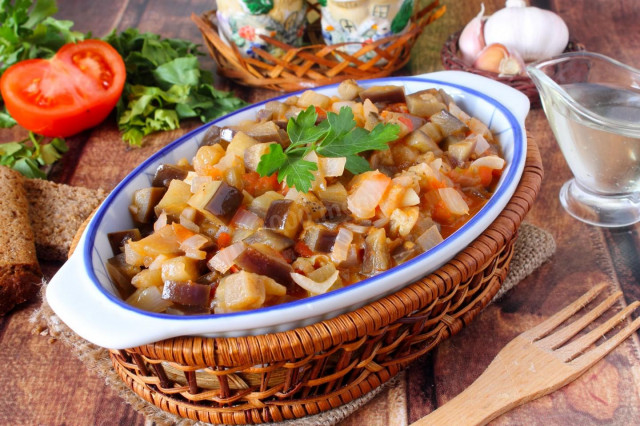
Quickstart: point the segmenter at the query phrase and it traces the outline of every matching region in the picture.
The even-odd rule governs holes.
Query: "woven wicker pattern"
[[[525,170],[516,192],[501,214],[485,232],[447,264],[423,279],[395,293],[352,312],[302,328],[280,333],[233,338],[180,337],[122,351],[112,351],[111,356],[115,369],[127,385],[143,398],[166,411],[185,417],[212,423],[241,424],[295,419],[337,407],[363,395],[388,380],[412,361],[430,350],[443,340],[458,332],[486,306],[499,289],[507,273],[518,228],[532,205],[539,190],[543,174],[541,159],[536,144],[530,139]]]
[[[531,108],[539,108],[541,105],[541,101],[534,83],[527,75],[508,76],[502,77],[495,73],[470,67],[464,63],[461,57],[458,53],[458,40],[461,32],[456,32],[450,36],[444,44],[441,50],[441,58],[444,68],[448,70],[453,70],[466,71],[496,80],[508,85],[524,93],[529,99],[531,103]],[[585,47],[581,44],[571,40],[564,52],[584,51]]]
[[[385,77],[404,66],[409,61],[411,49],[425,27],[443,15],[446,9],[436,0],[414,14],[406,32],[369,43],[345,43],[326,45],[322,39],[319,19],[311,23],[307,32],[309,44],[302,47],[293,47],[269,37],[261,36],[267,43],[283,50],[285,54],[281,57],[276,57],[261,49],[254,47],[254,52],[258,55],[258,59],[243,57],[235,45],[226,43],[219,37],[214,10],[205,13],[201,16],[192,15],[192,19],[201,31],[207,48],[217,64],[219,73],[242,84],[282,91],[294,91],[341,82],[346,79],[368,79]],[[357,52],[351,55],[340,49],[349,44],[363,46]],[[309,4],[310,13],[318,13],[317,5]],[[364,59],[369,52],[376,52],[372,59]]]

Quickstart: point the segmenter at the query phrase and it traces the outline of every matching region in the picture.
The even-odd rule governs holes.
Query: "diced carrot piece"
[[[221,232],[217,239],[217,245],[219,250],[223,248],[228,247],[232,242],[232,238],[230,234],[225,232]]]
[[[482,166],[478,168],[478,174],[480,177],[481,184],[485,187],[490,185],[493,179],[493,169],[492,169],[488,167]]]
[[[296,253],[303,257],[309,257],[313,256],[313,252],[305,243],[301,241],[297,241],[294,246],[294,249]]]
[[[182,242],[196,234],[194,232],[183,226],[178,223],[172,223],[171,225],[176,236],[179,242]]]

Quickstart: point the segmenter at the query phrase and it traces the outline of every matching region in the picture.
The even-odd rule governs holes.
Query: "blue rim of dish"
[[[183,316],[146,311],[136,308],[110,293],[101,285],[92,267],[93,262],[91,251],[98,227],[101,223],[108,207],[128,183],[140,174],[152,163],[172,150],[218,122],[251,109],[256,109],[270,101],[284,99],[305,92],[301,90],[276,97],[240,109],[203,125],[187,133],[149,157],[124,178],[108,196],[102,204],[89,224],[83,246],[83,266],[92,282],[104,296],[124,309],[140,315],[156,318],[182,321],[225,318],[260,314],[302,306],[315,301],[336,297],[383,279],[392,274],[410,267],[430,256],[434,256],[456,241],[456,236],[462,234],[485,216],[490,207],[498,203],[506,189],[508,182],[516,177],[517,166],[523,160],[524,152],[522,144],[514,144],[512,165],[504,179],[504,183],[492,195],[488,202],[468,221],[451,235],[435,247],[404,263],[381,273],[345,287],[323,294],[268,307],[246,311],[218,314],[202,314]],[[405,77],[378,78],[359,82],[367,86],[380,82],[418,82],[451,87],[484,100],[502,112],[509,122],[514,134],[514,141],[523,140],[523,135],[518,121],[506,107],[487,95],[457,84],[423,78]],[[315,88],[314,90],[330,89],[339,85],[334,84]],[[483,229],[474,239],[482,233]]]

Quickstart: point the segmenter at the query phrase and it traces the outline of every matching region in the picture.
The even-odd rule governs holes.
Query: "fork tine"
[[[640,305],[640,301],[635,301],[619,312],[611,318],[585,335],[556,351],[558,357],[566,362],[570,361],[583,352],[607,332],[621,322]]]
[[[548,335],[552,331],[598,296],[601,291],[607,286],[607,283],[601,283],[591,289],[571,304],[533,328],[521,334],[521,337],[528,339],[532,341],[536,341]]]
[[[550,350],[554,350],[565,343],[606,311],[622,296],[622,292],[616,292],[600,303],[597,307],[585,314],[577,320],[558,331],[552,333],[537,342],[536,344],[542,347]]]
[[[585,370],[594,364],[605,356],[637,330],[640,328],[640,317],[638,317],[614,336],[610,338],[604,343],[576,358],[570,362],[570,364],[582,370]]]

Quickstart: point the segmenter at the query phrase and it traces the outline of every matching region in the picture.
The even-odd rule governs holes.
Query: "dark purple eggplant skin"
[[[243,194],[236,188],[222,181],[219,187],[209,202],[205,205],[204,209],[210,212],[220,218],[226,219],[227,221],[231,219],[241,205],[243,198]]]
[[[152,182],[152,187],[163,187],[168,188],[170,183],[173,179],[183,180],[187,175],[188,171],[182,168],[173,165],[167,164],[161,164],[157,169],[154,178]]]
[[[210,292],[211,288],[210,285],[197,283],[189,281],[165,281],[162,294],[162,298],[182,305],[203,307],[208,305]]]
[[[360,92],[359,96],[362,101],[369,99],[373,103],[397,103],[406,102],[403,86],[374,86]]]
[[[243,270],[272,278],[277,282],[288,287],[295,285],[291,277],[292,267],[288,264],[265,253],[253,247],[249,246],[246,250],[235,259],[235,264]]]
[[[214,145],[219,144],[226,150],[229,143],[237,132],[232,129],[224,127],[222,128],[217,126],[211,125],[205,133],[201,142],[199,146],[210,146]]]
[[[122,253],[122,248],[127,241],[137,241],[141,239],[141,231],[137,228],[133,228],[131,229],[109,233],[107,234],[108,240],[112,249],[114,256]]]
[[[335,242],[338,232],[336,231],[327,229],[320,225],[314,225],[304,231],[303,241],[313,252],[330,253]]]
[[[265,215],[265,228],[277,231],[290,238],[294,238],[299,231],[302,225],[302,217],[294,217],[297,213],[294,211],[295,205],[294,201],[289,199],[274,200],[269,206]]]

